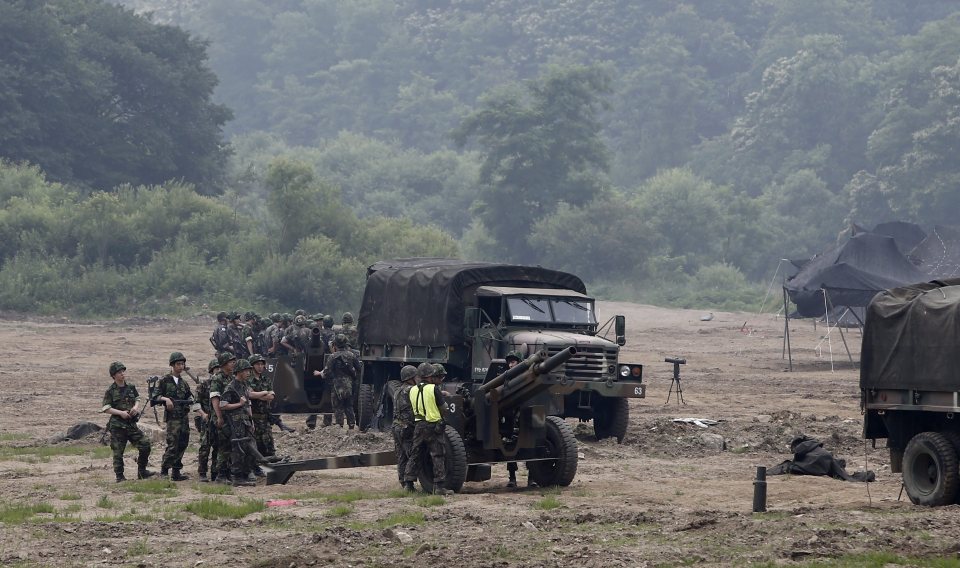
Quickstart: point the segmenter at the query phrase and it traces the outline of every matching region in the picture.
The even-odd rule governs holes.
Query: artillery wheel
[[[622,443],[627,430],[629,419],[629,409],[628,398],[603,398],[594,408],[594,430],[598,440],[612,437],[617,439],[618,443]]]
[[[358,411],[357,415],[358,425],[361,432],[368,430],[372,426],[373,419],[376,409],[376,402],[374,386],[369,384],[362,384],[359,386],[358,401]]]
[[[458,493],[460,492],[466,479],[467,471],[467,463],[466,450],[462,438],[456,429],[451,426],[445,426],[446,448],[445,462],[446,466],[446,479],[445,488]],[[428,451],[423,451],[418,476],[419,481],[425,493],[433,493],[434,488],[432,459]]]
[[[938,432],[923,432],[913,437],[907,445],[903,457],[903,483],[909,498],[915,504],[927,506],[940,506],[953,503],[958,491],[958,453],[950,439]]]
[[[578,446],[573,430],[562,418],[555,416],[547,416],[546,423],[546,444],[547,454],[557,459],[527,462],[531,479],[541,486],[568,486],[575,477],[578,464]]]

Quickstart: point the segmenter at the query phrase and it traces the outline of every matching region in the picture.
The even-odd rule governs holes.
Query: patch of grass
[[[134,481],[130,480],[119,484],[119,488],[128,492],[161,495],[167,497],[176,496],[177,492],[175,484],[168,479],[147,479]]]
[[[0,506],[0,523],[11,524],[20,524],[29,520],[35,515],[44,513],[51,514],[55,513],[54,507],[46,502],[25,505],[17,504]]]
[[[145,493],[139,493],[134,495],[132,501],[138,503],[142,503],[153,502],[164,498],[164,496],[160,495]]]
[[[25,433],[5,432],[0,434],[0,442],[11,441],[20,441],[32,439],[30,435]]]
[[[376,527],[382,529],[397,526],[418,526],[425,523],[425,516],[422,512],[408,511],[400,511],[376,522]]]
[[[281,514],[275,513],[267,513],[261,516],[260,522],[262,526],[273,528],[286,528],[292,526],[295,519],[289,518]]]
[[[81,498],[80,494],[69,493],[65,493],[58,496],[59,500],[69,501],[80,500]]]
[[[387,492],[385,497],[392,498],[407,498],[412,497],[417,494],[414,492],[407,491],[403,489],[395,489]]]
[[[114,507],[115,503],[109,499],[108,495],[104,495],[97,501],[96,506],[105,509],[110,509]]]
[[[238,519],[246,516],[250,514],[262,511],[266,508],[263,500],[258,500],[242,499],[239,505],[235,505],[218,498],[205,498],[199,501],[190,503],[185,506],[185,510],[196,515],[209,520],[224,518]]]
[[[329,494],[323,497],[327,502],[345,503],[350,503],[367,499],[375,499],[380,495],[362,490],[353,490],[347,492],[336,494]]]
[[[427,496],[420,497],[415,500],[418,506],[425,507],[429,507],[438,506],[446,504],[446,501],[444,497],[440,495],[429,495]]]
[[[939,568],[955,568],[960,565],[960,560],[952,557],[927,557],[921,558],[903,557],[887,552],[873,552],[867,553],[845,555],[835,558],[822,558],[803,563],[802,566],[813,566],[833,568],[882,568],[886,566],[925,566]]]
[[[203,494],[226,495],[232,495],[234,492],[232,486],[216,483],[198,483],[194,485],[194,489]]]
[[[74,513],[78,512],[82,510],[82,505],[79,503],[72,503],[63,509],[63,513]]]
[[[156,520],[156,518],[150,515],[129,513],[124,513],[119,515],[100,515],[94,518],[94,522],[112,523],[113,522],[152,522]]]
[[[107,457],[112,455],[110,448],[105,446],[84,444],[85,445],[62,445],[42,446],[12,447],[0,446],[0,461],[8,461],[15,460],[30,463],[48,463],[51,457],[89,455],[93,457]]]
[[[126,553],[127,557],[132,557],[143,556],[151,553],[152,551],[148,544],[146,538],[142,539],[139,539],[133,542],[127,550]]]
[[[340,517],[344,517],[353,513],[354,507],[347,503],[339,504],[328,510],[326,514],[329,516],[338,518]]]
[[[541,510],[550,510],[558,508],[562,506],[559,500],[553,495],[547,495],[542,499],[534,504],[533,508]]]

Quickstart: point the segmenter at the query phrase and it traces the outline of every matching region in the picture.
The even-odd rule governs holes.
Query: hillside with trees
[[[0,308],[48,311],[76,309],[118,285],[118,302],[82,308],[91,313],[176,308],[175,298],[201,296],[208,302],[337,308],[357,305],[365,263],[382,256],[429,254],[540,264],[576,272],[603,296],[689,306],[752,307],[759,282],[770,278],[779,258],[813,255],[847,226],[902,218],[925,225],[951,224],[960,204],[960,128],[960,8],[946,0],[908,6],[897,0],[673,0],[631,1],[269,0],[125,0],[120,6],[99,0],[14,2],[0,6],[0,199],[4,200],[0,282],[42,282],[75,295],[49,295],[40,283],[0,294]],[[178,278],[174,265],[191,267],[191,276]]]

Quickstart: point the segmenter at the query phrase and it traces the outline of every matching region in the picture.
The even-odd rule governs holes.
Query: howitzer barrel
[[[321,330],[318,326],[311,329],[311,347],[317,348],[321,346]]]
[[[570,346],[557,353],[547,359],[534,368],[534,372],[539,375],[549,373],[570,359],[578,352],[575,346]]]
[[[485,393],[501,385],[505,382],[522,374],[536,364],[540,363],[545,359],[547,355],[545,351],[541,351],[534,354],[527,359],[510,368],[479,387],[478,390]]]
[[[532,365],[527,371],[506,381],[500,386],[488,393],[487,398],[488,402],[496,402],[503,408],[517,406],[532,398],[541,392],[549,388],[549,384],[544,384],[540,377],[549,373],[554,370],[574,356],[577,352],[575,347],[571,346],[564,349],[543,361]]]

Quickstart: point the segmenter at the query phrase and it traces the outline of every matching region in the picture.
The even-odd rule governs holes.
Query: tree
[[[0,5],[0,98],[0,146],[0,157],[39,164],[53,180],[76,182],[108,191],[123,183],[158,184],[177,177],[197,184],[205,194],[218,191],[228,152],[220,131],[231,115],[228,109],[209,101],[217,79],[206,66],[205,45],[177,28],[154,24],[128,10],[100,0],[58,0],[49,3],[7,2]]]
[[[455,139],[460,146],[476,138],[484,156],[481,172],[483,187],[478,198],[478,215],[504,249],[504,258],[520,261],[532,261],[535,257],[527,240],[534,223],[553,213],[560,202],[578,206],[587,203],[599,193],[604,185],[609,165],[606,148],[600,138],[600,124],[596,114],[605,106],[601,97],[611,91],[609,72],[601,67],[572,66],[565,68],[552,68],[542,77],[519,88],[498,91],[484,98],[479,108],[465,119],[455,133]]]

